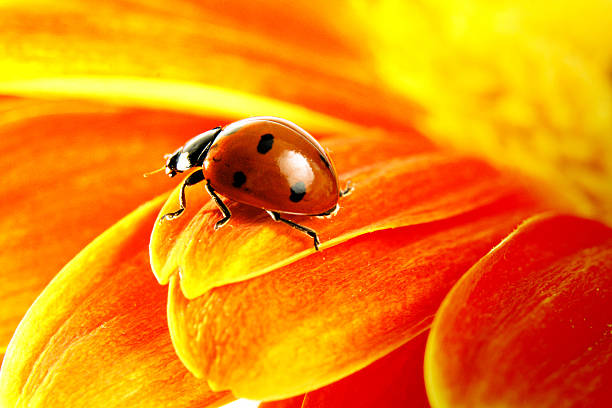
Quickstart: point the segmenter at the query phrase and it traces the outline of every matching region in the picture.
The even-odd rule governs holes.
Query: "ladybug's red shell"
[[[328,212],[336,206],[339,196],[338,180],[333,164],[321,145],[307,132],[291,122],[279,118],[269,117],[257,117],[239,121],[226,126],[216,137],[208,153],[203,165],[205,177],[213,188],[229,199],[276,212],[309,215],[315,215]]]

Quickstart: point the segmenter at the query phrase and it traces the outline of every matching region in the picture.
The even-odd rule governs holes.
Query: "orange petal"
[[[409,227],[390,229],[367,234],[344,242],[252,279],[215,288],[192,300],[186,299],[181,292],[176,274],[170,279],[169,324],[174,345],[180,358],[193,373],[208,380],[213,390],[230,389],[236,396],[259,400],[286,398],[316,389],[339,379],[365,366],[403,344],[427,328],[441,301],[453,284],[465,271],[534,210],[534,205],[523,197],[504,198],[488,206],[446,219]],[[283,244],[274,250],[282,251]]]
[[[121,108],[78,101],[56,102],[3,98],[0,107],[0,170],[2,177],[0,188],[0,249],[0,352],[4,351],[16,326],[29,306],[60,268],[97,235],[142,203],[170,188],[175,183],[162,176],[143,179],[142,174],[163,165],[163,155],[173,150],[191,136],[218,124],[218,119],[209,119],[168,112]]]
[[[569,216],[547,216],[530,219],[471,269],[445,299],[436,317],[428,343],[425,367],[428,394],[435,407],[514,406],[553,407],[564,406],[604,407],[612,405],[612,384],[610,373],[612,356],[612,230],[596,222]]]
[[[151,227],[162,200],[158,199],[137,210],[100,236],[65,267],[37,300],[21,323],[7,351],[0,377],[0,405],[8,407],[39,407],[62,406],[113,407],[138,406],[146,407],[173,406],[201,406],[233,399],[228,393],[212,393],[204,383],[195,379],[178,360],[172,347],[165,318],[166,290],[158,285],[148,269],[147,243]]]
[[[342,184],[350,179],[355,187],[353,193],[340,201],[341,209],[332,219],[298,216],[290,218],[318,232],[324,249],[361,234],[377,230],[435,221],[461,214],[523,191],[518,181],[492,168],[481,161],[440,152],[412,155],[398,142],[375,142],[370,138],[367,143],[361,136],[326,140],[332,148]],[[170,276],[181,271],[181,289],[187,298],[195,298],[211,288],[257,276],[302,258],[314,252],[311,239],[283,224],[276,223],[262,210],[233,203],[228,204],[233,215],[228,225],[216,232],[213,227],[221,214],[202,188],[192,188],[187,197],[188,209],[180,219],[157,222],[151,241],[152,266],[160,283],[167,283]],[[178,208],[178,190],[175,190],[160,214],[172,212]],[[372,155],[372,145],[376,152]]]
[[[281,7],[273,0],[261,1],[254,5],[244,2],[224,2],[221,8],[217,2],[194,2],[142,4],[117,1],[98,1],[86,4],[75,1],[61,2],[21,0],[3,2],[0,20],[2,43],[15,45],[0,48],[1,72],[0,93],[11,92],[16,95],[57,93],[49,84],[37,80],[62,78],[82,80],[93,79],[80,87],[82,96],[99,98],[106,82],[116,79],[151,79],[152,83],[169,81],[179,86],[186,84],[206,84],[219,88],[266,96],[362,123],[408,128],[415,109],[414,104],[380,87],[380,77],[369,50],[363,46],[369,32],[355,15],[350,4],[322,2],[292,2]],[[149,91],[146,85],[124,87],[134,96]],[[172,95],[161,106],[181,104]]]

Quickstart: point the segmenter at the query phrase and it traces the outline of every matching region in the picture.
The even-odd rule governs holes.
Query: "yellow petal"
[[[419,104],[425,113],[415,118],[414,122],[418,129],[443,144],[481,155],[491,162],[519,169],[556,189],[584,215],[612,221],[612,84],[611,80],[612,38],[608,33],[612,22],[612,2],[605,0],[515,1],[457,0],[418,2],[390,0],[379,2],[360,1],[355,3],[370,34],[368,43],[384,84]]]

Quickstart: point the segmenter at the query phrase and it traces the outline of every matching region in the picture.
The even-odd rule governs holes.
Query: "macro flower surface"
[[[608,406],[612,400],[609,373],[612,355],[612,251],[610,171],[612,116],[609,76],[609,3],[593,1],[552,14],[520,2],[510,6],[478,2],[297,2],[282,8],[275,2],[82,2],[10,1],[0,4],[2,59],[0,83],[0,165],[3,171],[0,262],[3,276],[0,340],[6,351],[0,376],[1,406],[173,407],[218,406],[237,398],[263,400],[268,407],[389,406]],[[141,174],[161,166],[164,157],[199,132],[255,114],[287,117],[312,133],[329,151],[343,184],[350,179],[356,187],[332,218],[291,217],[320,233],[323,251],[315,252],[309,239],[270,218],[263,210],[231,202],[232,221],[217,232],[212,227],[221,215],[200,186],[188,188],[186,213],[171,222],[159,222],[159,216],[178,208],[177,182],[160,176],[143,179]],[[589,18],[587,24],[567,17],[577,12]]]

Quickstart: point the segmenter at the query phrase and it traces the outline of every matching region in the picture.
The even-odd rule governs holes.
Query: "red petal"
[[[612,286],[612,230],[596,222],[568,216],[549,216],[531,219],[473,267],[446,298],[436,317],[427,347],[426,374],[428,393],[435,406],[535,406],[539,407],[578,406],[601,407],[612,405]]]
[[[281,400],[266,402],[262,402],[259,406],[259,408],[302,408],[304,400],[305,395],[299,395],[292,398]]]
[[[421,407],[429,407],[423,379],[423,359],[428,331],[413,339],[404,345],[368,366],[345,378],[320,389],[289,399],[262,403],[259,408],[316,408],[339,407],[364,408]]]
[[[361,370],[339,381],[321,389],[306,394],[302,408],[352,407],[358,408],[429,407],[423,379],[423,360],[428,331],[418,336],[391,353]]]

